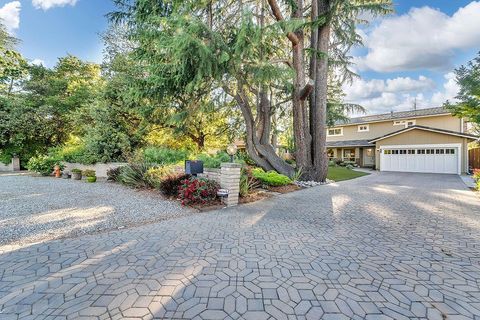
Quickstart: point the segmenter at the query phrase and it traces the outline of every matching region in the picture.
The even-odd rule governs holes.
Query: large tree
[[[145,69],[136,82],[143,98],[161,98],[194,95],[206,85],[210,85],[213,96],[221,88],[237,103],[245,122],[247,150],[257,164],[268,170],[273,169],[290,176],[294,174],[295,169],[280,158],[272,145],[272,120],[278,107],[284,103],[292,105],[297,167],[302,169],[305,179],[324,180],[326,176],[327,162],[325,146],[329,74],[334,70],[341,75],[333,81],[348,79],[348,52],[351,47],[361,42],[355,28],[361,14],[368,12],[374,15],[389,12],[390,0],[352,0],[348,1],[332,0],[321,0],[305,3],[301,0],[279,3],[275,0],[237,1],[226,0],[199,1],[117,0],[120,11],[111,15],[112,19],[130,26],[131,39],[138,45],[134,53]]]
[[[457,82],[461,89],[456,97],[458,103],[453,104],[447,101],[446,105],[454,114],[467,119],[467,120],[477,124],[477,129],[480,125],[480,52],[479,55],[467,64],[455,70],[456,78]]]

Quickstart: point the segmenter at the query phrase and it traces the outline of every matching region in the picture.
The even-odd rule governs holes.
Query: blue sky
[[[395,13],[389,16],[375,19],[370,25],[362,28],[365,46],[354,50],[352,54],[356,63],[355,69],[362,78],[344,86],[347,101],[362,104],[371,113],[388,112],[392,110],[406,110],[412,107],[415,100],[419,108],[440,106],[446,99],[452,99],[458,90],[452,70],[472,59],[480,49],[480,1],[452,0],[394,0]],[[105,15],[115,8],[110,0],[0,0],[0,16],[11,32],[15,34],[22,42],[19,49],[31,61],[42,62],[47,66],[52,67],[60,57],[70,53],[88,61],[101,62],[103,44],[98,34],[106,29],[108,23]]]

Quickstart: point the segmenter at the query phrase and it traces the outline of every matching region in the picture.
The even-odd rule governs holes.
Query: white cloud
[[[443,91],[438,91],[433,94],[431,99],[433,104],[438,105],[442,105],[448,100],[452,102],[456,101],[455,97],[457,96],[459,91],[460,91],[460,87],[456,81],[455,74],[452,72],[445,75],[444,77],[447,81],[443,84]]]
[[[35,8],[40,9],[47,10],[54,7],[63,7],[69,5],[73,6],[76,4],[77,0],[32,0],[32,4]]]
[[[366,56],[356,57],[355,61],[361,71],[369,69],[379,72],[385,72],[424,69],[434,69],[443,70],[450,69],[452,65],[452,59],[458,50],[477,48],[480,46],[480,1],[473,1],[466,6],[461,8],[451,16],[431,7],[414,8],[404,15],[384,19],[375,27],[363,35],[368,52]]]
[[[366,80],[358,79],[354,81],[351,85],[345,85],[344,90],[347,95],[347,100],[354,100],[372,98],[380,97],[384,93],[395,93],[393,94],[408,92],[419,92],[433,89],[435,86],[435,82],[431,79],[424,76],[419,76],[419,78],[415,79],[408,77],[399,77],[385,80],[379,79]]]
[[[14,1],[7,3],[2,7],[0,9],[0,18],[7,29],[8,32],[13,33],[13,31],[19,28],[20,21],[20,17],[21,3],[18,1]]]
[[[387,113],[393,111],[411,110],[415,104],[417,108],[440,107],[447,100],[452,100],[457,94],[459,88],[455,80],[455,75],[452,73],[447,73],[444,77],[446,81],[440,91],[436,90],[435,82],[431,79],[424,76],[419,76],[417,80],[409,77],[399,77],[385,80],[381,79],[364,80],[360,79],[355,80],[351,85],[345,85],[343,89],[346,95],[345,101],[359,104],[366,108],[368,114]]]
[[[40,59],[36,58],[38,59],[32,59],[34,60],[30,61],[30,64],[33,65],[41,66],[41,65],[45,66],[46,65],[44,61]]]

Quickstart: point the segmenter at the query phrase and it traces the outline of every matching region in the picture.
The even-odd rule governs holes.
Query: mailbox
[[[189,175],[193,175],[195,176],[200,173],[202,173],[204,172],[203,165],[203,161],[197,160],[186,160],[185,163],[185,173]]]

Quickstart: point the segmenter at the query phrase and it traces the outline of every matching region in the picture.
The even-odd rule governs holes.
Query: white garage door
[[[420,148],[413,146],[410,148],[395,148],[385,147],[381,149],[380,162],[380,171],[414,172],[427,173],[435,173],[458,174],[459,170],[458,166],[459,148],[453,147],[436,147],[433,145],[424,148]]]

